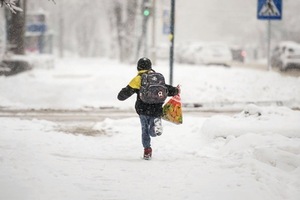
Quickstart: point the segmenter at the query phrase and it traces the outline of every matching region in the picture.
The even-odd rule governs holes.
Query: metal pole
[[[148,57],[148,34],[147,30],[148,26],[147,27],[148,23],[147,25],[149,17],[150,16],[147,16],[143,14],[143,21],[142,34],[143,40],[144,52],[144,56],[147,57]],[[144,10],[145,6],[149,4],[149,0],[144,0],[143,3],[143,8]]]
[[[156,32],[155,34],[156,28],[156,0],[153,0],[152,3],[152,62],[154,66],[156,63]]]
[[[59,5],[59,11],[58,9],[59,15],[59,39],[58,37],[59,41],[59,57],[62,58],[64,57],[64,21],[63,14],[64,10],[63,9],[64,5],[64,1],[62,0],[61,3],[60,7]]]
[[[174,37],[175,21],[175,0],[171,0],[171,9],[170,26],[170,33],[169,37],[170,41],[170,85],[174,84],[173,83],[173,70],[174,54]]]
[[[148,16],[145,16],[143,12],[144,12],[144,9],[147,2],[148,4],[148,0],[143,0],[141,6],[142,23],[142,32],[138,41],[137,48],[136,57],[138,60],[142,46],[144,46],[144,51],[142,57],[147,56],[146,53],[147,55],[146,45],[147,35],[146,37],[147,30],[147,26]]]
[[[268,20],[268,45],[267,50],[268,62],[267,60],[268,64],[268,70],[272,70],[272,67],[270,61],[270,55],[271,41],[271,20]]]
[[[148,38],[147,25],[145,21],[143,28],[144,27],[143,31],[144,39],[144,56],[147,57],[148,57]]]

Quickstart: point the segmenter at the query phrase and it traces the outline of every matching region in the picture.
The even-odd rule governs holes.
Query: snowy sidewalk
[[[137,200],[168,199],[177,200],[188,199],[192,200],[199,199],[213,200],[217,199],[230,200],[239,199],[254,200],[297,200],[300,194],[300,160],[299,156],[300,148],[300,125],[295,125],[293,129],[295,133],[294,137],[286,136],[284,128],[266,132],[265,124],[276,123],[282,115],[290,124],[293,120],[300,120],[300,113],[288,110],[271,110],[251,106],[244,110],[251,113],[247,116],[244,112],[231,117],[221,115],[209,118],[190,117],[186,116],[182,125],[174,125],[164,121],[164,132],[162,136],[153,139],[153,159],[149,161],[141,160],[142,150],[140,139],[139,119],[135,117],[122,119],[107,119],[94,125],[92,129],[97,130],[99,134],[95,136],[77,135],[61,132],[62,128],[56,123],[39,120],[24,120],[9,118],[1,118],[0,131],[0,199],[21,200],[49,200],[116,199]],[[239,132],[234,132],[235,126],[231,131],[225,123],[233,124],[241,121]],[[260,122],[255,130],[251,125]],[[256,115],[257,111],[262,112],[260,116]],[[248,121],[246,127],[244,121]]]

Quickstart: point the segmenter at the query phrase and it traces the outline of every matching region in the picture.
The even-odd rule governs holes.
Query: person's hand
[[[180,85],[177,85],[178,93],[179,95],[181,92],[181,90]]]

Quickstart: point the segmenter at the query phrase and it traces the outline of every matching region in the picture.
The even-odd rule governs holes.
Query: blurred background
[[[154,62],[158,59],[169,59],[170,38],[169,34],[170,26],[170,16],[171,0],[101,0],[97,1],[85,0],[17,0],[16,5],[24,10],[21,12],[13,12],[3,5],[0,11],[0,60],[9,60],[9,55],[28,55],[53,56],[62,58],[71,56],[82,57],[102,57],[116,59],[122,62],[133,63],[141,56],[149,56]],[[197,51],[195,44],[201,44],[209,42],[215,42],[226,44],[233,54],[232,58],[240,62],[266,60],[268,33],[267,35],[268,25],[267,20],[257,20],[257,0],[248,1],[232,0],[176,0],[175,17],[175,62],[197,63],[195,57],[190,58],[186,57],[182,58],[183,53],[191,55]],[[300,1],[286,0],[282,4],[282,20],[271,20],[271,46],[272,50],[278,43],[284,41],[300,42],[300,17],[299,13]]]

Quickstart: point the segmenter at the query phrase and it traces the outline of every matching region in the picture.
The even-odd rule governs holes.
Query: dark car
[[[272,67],[277,67],[282,71],[284,71],[288,69],[289,68],[300,68],[300,44],[294,42],[286,41],[287,42],[282,42],[277,45],[276,46],[274,49],[272,53],[271,59],[271,63]]]
[[[241,62],[244,63],[245,61],[246,55],[246,51],[240,48],[231,48],[232,58],[233,56],[233,61]]]

